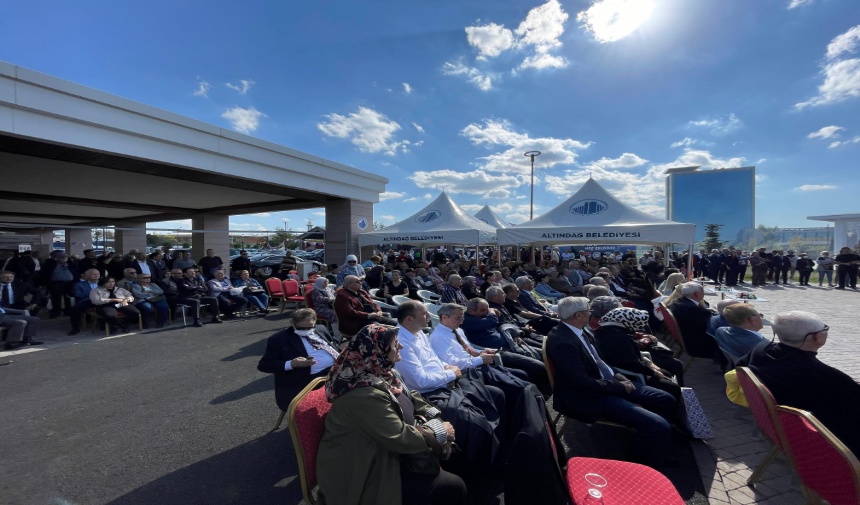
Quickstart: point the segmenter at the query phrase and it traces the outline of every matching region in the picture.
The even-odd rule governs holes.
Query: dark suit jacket
[[[276,401],[280,409],[286,412],[291,401],[311,380],[311,367],[304,367],[285,371],[286,362],[298,357],[309,357],[300,337],[295,332],[293,327],[280,331],[269,337],[265,352],[259,362],[257,367],[259,371],[274,374]],[[338,348],[328,331],[322,327],[317,327],[316,332],[331,343],[332,347]],[[325,370],[318,375],[324,375],[329,370]]]
[[[21,309],[21,310],[26,309],[28,305],[34,303],[38,305],[42,304],[43,300],[43,296],[39,290],[18,280],[16,280],[11,283],[12,295],[8,308]],[[26,294],[31,294],[32,296],[31,302],[28,303],[25,299]],[[0,301],[0,305],[2,305],[2,301]]]
[[[683,338],[686,349],[689,355],[694,357],[713,358],[719,349],[714,339],[707,335],[708,324],[712,315],[710,311],[686,297],[680,297],[669,307],[676,319]]]
[[[51,277],[58,264],[58,261],[50,257],[44,264],[40,272],[38,283],[41,285],[47,286],[51,281]],[[72,283],[77,282],[80,278],[80,271],[77,266],[72,262],[68,262],[67,266],[73,278]]]
[[[607,395],[620,396],[626,392],[624,386],[618,382],[603,379],[596,364],[588,351],[569,327],[565,324],[560,324],[547,336],[546,347],[547,358],[555,365],[555,377],[553,403],[555,410],[587,423],[594,422],[599,416],[601,399]]]

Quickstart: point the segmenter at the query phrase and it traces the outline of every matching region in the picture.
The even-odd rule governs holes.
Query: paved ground
[[[21,505],[131,505],[156,503],[239,504],[298,504],[301,498],[288,430],[269,433],[279,412],[273,402],[272,379],[254,368],[269,335],[286,324],[285,316],[272,315],[266,318],[193,328],[176,328],[104,339],[103,333],[85,331],[76,337],[66,337],[67,319],[44,321],[41,338],[47,345],[16,352],[0,352],[0,380],[4,390],[0,402],[0,451],[5,465],[0,477],[0,504]],[[692,444],[710,504],[740,503],[803,504],[796,482],[785,463],[776,460],[755,490],[744,485],[747,477],[769,448],[758,434],[749,412],[728,402],[717,366],[699,359],[688,372],[688,384],[694,387],[714,428],[715,438]],[[757,289],[753,292],[771,301],[755,303],[769,317],[780,311],[799,309],[817,312],[831,328],[828,344],[820,353],[821,359],[860,379],[859,344],[851,335],[853,310],[860,308],[859,292],[780,285]]]

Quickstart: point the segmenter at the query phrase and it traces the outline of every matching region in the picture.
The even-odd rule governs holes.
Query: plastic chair
[[[298,464],[300,482],[304,499],[312,505],[319,503],[313,495],[312,491],[317,483],[316,463],[318,450],[325,428],[325,418],[332,405],[326,399],[324,386],[325,378],[320,377],[309,383],[291,402],[287,412],[288,424]]]
[[[435,304],[439,304],[441,300],[441,295],[428,290],[418,290],[417,294],[425,303]]]
[[[396,295],[392,296],[392,301],[398,306],[403,303],[412,300],[408,297],[403,295]]]
[[[281,313],[283,313],[286,308],[286,303],[290,302],[294,303],[296,309],[305,302],[305,298],[301,294],[298,281],[291,279],[286,279],[282,281],[283,291],[283,301],[281,307]]]
[[[779,451],[785,452],[783,445],[783,439],[776,410],[777,404],[771,392],[754,374],[748,367],[736,367],[736,373],[758,428],[773,445],[771,449],[762,461],[755,469],[748,479],[746,484],[751,485],[758,481],[763,473],[770,464]]]
[[[649,467],[635,463],[613,460],[579,457],[575,457],[568,460],[566,473],[567,489],[574,504],[606,503],[648,505],[683,505],[685,502],[669,479],[659,472]],[[591,485],[586,479],[586,474],[597,474],[605,479],[607,485],[601,488]],[[601,499],[589,495],[589,489],[597,489],[603,495]]]
[[[778,421],[782,429],[786,450],[803,484],[833,505],[855,505],[860,503],[860,462],[847,447],[809,412],[781,405],[776,407]]]
[[[379,293],[380,289],[378,288],[373,288],[368,291],[368,292],[371,297],[375,300],[385,301],[385,299],[379,296]]]
[[[424,304],[428,311],[432,315],[438,315],[438,309],[442,306],[440,305],[428,302],[424,302]]]

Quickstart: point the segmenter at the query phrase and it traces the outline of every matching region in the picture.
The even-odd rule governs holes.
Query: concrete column
[[[65,251],[67,255],[75,255],[82,259],[84,250],[93,248],[92,239],[92,229],[73,228],[65,229]]]
[[[853,247],[854,244],[848,244],[848,242],[846,220],[834,220],[834,232],[833,251],[831,251],[831,257],[835,257],[839,252],[842,247]]]
[[[147,247],[146,240],[146,223],[136,222],[122,222],[115,225],[116,227],[114,239],[114,247],[117,253],[122,255],[127,254],[129,250],[134,249],[145,252]],[[119,228],[134,228],[129,230],[124,230]]]
[[[230,244],[229,235],[229,215],[209,214],[205,213],[192,216],[192,238],[192,258],[197,262],[206,255],[206,249],[214,249],[215,255],[219,257],[223,260],[225,269],[227,269],[229,275],[229,248]]]
[[[326,202],[326,263],[342,264],[348,254],[356,254],[363,261],[372,256],[373,246],[368,246],[359,251],[357,239],[357,234],[364,231],[372,231],[373,223],[373,204],[369,202],[342,199]],[[366,223],[366,227],[363,231],[359,227],[359,222]]]

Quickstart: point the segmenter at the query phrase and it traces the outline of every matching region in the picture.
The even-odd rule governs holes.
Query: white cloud
[[[480,210],[484,207],[484,205],[478,204],[459,204],[459,207],[463,210],[470,213],[474,213]]]
[[[404,92],[407,94],[411,94],[413,93],[413,89],[411,85],[408,83],[404,82],[402,83],[404,90]]]
[[[856,136],[844,141],[837,141],[831,142],[828,146],[828,148],[834,148],[845,145],[852,144],[860,143],[860,136]]]
[[[198,85],[197,89],[193,93],[193,95],[196,96],[208,97],[208,92],[212,87],[210,83],[206,81],[201,79],[198,76]]]
[[[240,84],[236,85],[231,83],[225,83],[225,86],[228,88],[236,91],[242,95],[246,95],[250,88],[256,83],[251,80],[246,80],[242,79],[244,80],[240,80]]]
[[[229,226],[231,230],[259,231],[266,231],[267,229],[264,225],[260,223],[256,223],[238,222],[230,221]]]
[[[502,199],[507,198],[511,196],[511,191],[504,189],[498,188],[500,189],[494,189],[484,194],[484,198]]]
[[[816,106],[840,102],[853,98],[860,97],[860,59],[856,58],[844,59],[839,58],[855,52],[860,44],[860,24],[833,38],[827,48],[825,61],[820,72],[824,79],[818,88],[818,94],[807,101],[795,104],[795,108],[802,109],[809,106]]]
[[[399,124],[380,113],[372,109],[360,106],[357,111],[346,116],[335,113],[327,115],[328,122],[322,122],[317,124],[318,129],[326,135],[339,138],[348,138],[360,151],[373,153],[380,152],[392,156],[400,152],[409,152],[409,146],[413,144],[408,140],[396,141],[393,134],[401,128]]]
[[[255,213],[249,214],[253,216],[264,217],[270,217],[271,215],[270,213],[266,212],[262,212],[258,213]]]
[[[537,69],[552,68],[564,68],[570,63],[566,58],[545,53],[541,53],[535,55],[529,56],[525,58],[518,68],[521,69],[533,68]]]
[[[413,202],[418,200],[418,197],[409,197],[411,198],[404,199],[403,202],[404,203]]]
[[[531,46],[539,53],[545,53],[552,49],[562,45],[559,39],[564,34],[564,24],[569,17],[557,0],[550,0],[546,3],[531,10],[515,31],[519,38],[517,42],[518,46]]]
[[[413,127],[420,133],[424,133],[425,131],[423,127],[418,124],[414,122],[412,122]]]
[[[519,187],[523,182],[519,178],[509,175],[489,174],[485,171],[457,172],[452,170],[445,169],[434,171],[419,171],[412,174],[409,178],[420,188],[432,188],[445,191],[451,194],[461,193],[482,195],[486,198],[492,198],[488,194],[502,189]]]
[[[488,171],[529,175],[531,168],[530,159],[522,155],[526,152],[536,150],[542,153],[535,161],[535,169],[547,169],[559,164],[573,164],[576,160],[578,150],[588,148],[592,143],[572,139],[542,138],[532,138],[527,134],[514,131],[509,121],[486,119],[482,125],[473,123],[464,128],[460,133],[474,144],[494,148],[501,147],[505,150],[481,158],[483,168]]]
[[[514,46],[514,37],[512,31],[501,25],[491,23],[483,26],[471,26],[465,28],[468,43],[479,50],[480,57],[489,58],[493,58]]]
[[[505,220],[511,223],[518,224],[529,221],[530,219],[529,215],[526,211],[522,213],[513,213],[505,214]],[[540,214],[536,214],[534,217],[536,218],[540,216]]]
[[[844,54],[852,54],[860,43],[860,25],[858,25],[853,27],[844,33],[839,35],[832,40],[828,45],[826,53],[826,57],[831,60],[843,55]]]
[[[476,86],[483,91],[487,91],[493,88],[493,77],[488,73],[483,73],[475,67],[470,67],[461,62],[452,63],[447,61],[443,66],[442,71],[444,75],[462,75],[466,77],[468,81]]]
[[[393,199],[405,197],[407,193],[386,191],[380,194],[379,197],[380,202]]]
[[[376,220],[380,221],[384,224],[392,224],[396,222],[395,220],[395,216],[391,215],[380,215],[382,216],[378,216]]]
[[[242,133],[249,134],[257,130],[261,118],[267,116],[253,107],[245,108],[235,106],[220,114],[222,118],[226,119],[231,123],[231,127],[235,130]]]
[[[759,165],[764,163],[768,160],[765,158],[760,158],[760,159],[756,161],[755,165]]]
[[[312,214],[319,217],[324,217],[326,216],[326,212],[324,211],[317,211]]]
[[[743,122],[733,113],[731,113],[727,116],[721,116],[713,118],[707,117],[703,119],[694,121],[689,121],[687,126],[706,129],[715,135],[722,135],[730,133],[743,127]]]
[[[605,157],[587,164],[586,167],[591,168],[601,168],[606,170],[621,169],[630,169],[638,167],[645,164],[648,161],[632,153],[624,153],[619,158],[611,159]]]
[[[826,139],[839,136],[838,132],[846,128],[838,126],[832,125],[830,126],[823,127],[817,131],[808,134],[807,138],[813,139],[818,138],[822,139]]]
[[[655,6],[655,0],[597,0],[586,10],[579,13],[576,18],[594,35],[596,40],[602,43],[619,41],[635,31],[650,18]]]
[[[791,0],[790,5],[789,3],[788,9],[793,9],[804,5],[808,5],[812,3],[813,3],[814,0]]]
[[[424,199],[426,199],[428,200],[433,198],[433,195],[429,193],[428,193],[424,195]]]
[[[838,189],[838,186],[830,184],[817,185],[807,184],[808,185],[803,185],[794,188],[795,191],[799,191],[806,192],[814,191],[833,190]]]

